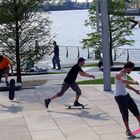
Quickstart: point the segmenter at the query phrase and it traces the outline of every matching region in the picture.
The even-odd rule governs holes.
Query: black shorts
[[[7,67],[5,68],[0,70],[0,76],[2,76],[4,74],[8,74],[9,72],[9,67]]]
[[[64,81],[61,88],[61,91],[58,93],[57,94],[58,97],[62,96],[68,89],[70,87],[77,93],[75,94],[80,96],[81,95],[81,91],[77,83],[75,82],[74,82],[70,85],[68,84]]]
[[[128,114],[130,113],[128,111],[129,109],[134,116],[139,116],[139,112],[138,108],[136,104],[132,98],[128,93],[127,95],[123,96],[119,96],[115,97],[115,99],[119,107],[119,109],[121,113],[122,117],[124,121],[128,121]]]

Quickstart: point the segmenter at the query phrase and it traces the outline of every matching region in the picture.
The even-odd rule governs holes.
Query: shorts
[[[131,113],[135,116],[139,116],[139,112],[138,108],[136,104],[132,98],[128,93],[127,95],[123,96],[119,96],[115,97],[115,99],[119,107],[119,109],[121,113],[122,117],[124,121],[128,121],[128,114],[129,114],[128,110],[130,110]]]
[[[1,78],[3,74],[9,74],[9,67],[7,67],[5,68],[0,70],[0,76]]]
[[[71,83],[73,84],[68,84],[65,82],[63,82],[61,89],[62,90],[58,93],[57,94],[58,97],[62,96],[68,89],[70,87],[77,93],[75,94],[80,96],[81,95],[81,91],[77,83],[75,82]]]

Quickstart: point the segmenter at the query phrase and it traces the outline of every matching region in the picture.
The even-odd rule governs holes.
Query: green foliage
[[[103,78],[101,78],[99,79],[87,80],[81,81],[76,82],[79,84],[103,84]],[[115,84],[115,77],[111,77],[111,84]],[[132,80],[132,79],[129,75],[128,78],[127,76],[128,80]]]
[[[99,65],[97,63],[94,63],[90,64],[86,64],[82,67],[97,67]]]
[[[124,13],[124,1],[119,1],[109,0],[108,6],[109,8],[109,14],[110,28],[109,32],[110,32],[112,38],[112,42],[110,42],[112,46],[110,47],[116,51],[118,47],[125,46],[125,45],[132,46],[134,42],[134,40],[130,39],[128,39],[128,36],[133,35],[132,32],[132,30],[130,26],[129,21],[130,17],[125,16]],[[82,40],[83,46],[83,48],[93,48],[93,52],[95,50],[100,50],[101,53],[102,49],[102,42],[101,38],[102,33],[101,24],[101,15],[99,12],[99,25],[100,29],[101,30],[97,31],[97,26],[96,19],[97,21],[96,13],[96,9],[94,4],[89,11],[89,15],[88,20],[85,21],[85,25],[91,27],[93,31],[92,33],[87,34],[87,38],[86,38]],[[114,53],[118,54],[116,52]]]
[[[101,77],[100,79],[87,80],[81,81],[76,82],[79,84],[103,84],[103,79]],[[115,78],[113,77],[111,77],[111,84],[114,84],[115,82]]]
[[[12,60],[15,67],[16,69],[17,62],[16,58],[18,54],[19,56],[21,69],[25,69],[27,61],[31,59],[34,63],[35,63],[41,60],[47,54],[50,49],[52,40],[53,38],[50,33],[50,29],[51,22],[49,19],[47,11],[44,18],[42,13],[37,12],[37,9],[38,5],[44,0],[1,0],[0,9],[0,42],[1,46],[0,46],[5,54]]]

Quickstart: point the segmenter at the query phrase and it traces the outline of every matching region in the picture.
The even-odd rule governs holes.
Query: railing
[[[91,52],[92,54],[91,49],[87,48],[88,49],[82,49],[82,46],[59,46],[60,52],[60,57],[64,57],[69,58],[67,57],[72,58],[76,58],[83,57],[89,59],[92,57]]]
[[[76,58],[83,57],[88,59],[92,59],[95,60],[95,51],[91,51],[94,49],[89,48],[91,49],[86,48],[88,49],[82,49],[82,46],[59,46],[60,50],[60,57],[63,58]],[[115,62],[116,61],[136,61],[134,62],[139,61],[140,63],[140,49],[138,48],[117,48],[116,51],[116,55],[115,57],[114,49],[112,52],[113,58],[113,60],[116,56]]]
[[[128,60],[136,62],[138,62],[136,61],[140,62],[140,54],[139,56],[140,52],[140,49],[138,48],[118,48],[117,51],[117,59],[115,60],[124,61],[130,61]],[[114,52],[113,55],[114,57]]]

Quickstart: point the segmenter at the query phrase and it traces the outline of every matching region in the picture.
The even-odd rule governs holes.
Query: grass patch
[[[98,79],[88,80],[80,81],[76,82],[80,85],[81,83],[81,85],[84,84],[103,84],[103,78]],[[114,84],[115,78],[113,77],[111,77],[111,84]]]
[[[65,72],[49,72],[46,74],[63,74],[67,72]]]
[[[98,79],[88,80],[80,81],[76,82],[80,85],[81,83],[81,85],[88,84],[103,84],[103,78]],[[115,77],[111,77],[111,84],[114,84],[115,82]],[[129,76],[128,75],[128,80],[132,80],[133,79]]]
[[[92,63],[94,64],[86,64],[82,67],[97,67],[99,65],[96,63]],[[70,68],[74,65],[70,66],[63,66],[63,68]]]
[[[126,63],[124,62],[113,62],[115,66],[116,65],[124,65]]]
[[[92,64],[86,64],[82,67],[97,67],[99,65],[96,63]]]

